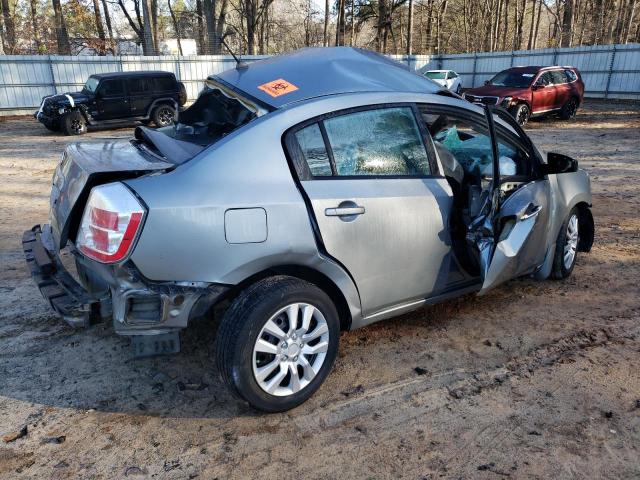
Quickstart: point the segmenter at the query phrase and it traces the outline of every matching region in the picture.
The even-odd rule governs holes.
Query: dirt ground
[[[114,335],[109,324],[75,332],[52,313],[26,273],[20,243],[22,231],[46,220],[51,174],[69,138],[51,134],[31,119],[11,119],[0,123],[0,436],[27,429],[22,438],[0,440],[0,478],[320,478],[431,479],[554,478],[640,479],[640,105],[590,102],[580,111],[576,120],[565,123],[555,119],[532,121],[527,130],[541,148],[574,155],[592,176],[597,237],[592,253],[580,255],[572,276],[565,281],[514,280],[483,297],[468,296],[342,335],[338,362],[321,390],[304,405],[285,414],[263,415],[233,401],[218,380],[212,359],[213,321],[202,321],[186,331],[181,355],[133,361],[128,340]],[[131,128],[90,133],[83,140],[101,140],[131,136]]]

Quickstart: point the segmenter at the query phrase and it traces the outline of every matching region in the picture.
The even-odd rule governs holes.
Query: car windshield
[[[87,91],[91,93],[95,93],[96,90],[99,83],[98,79],[94,77],[89,77],[85,84],[83,88],[83,90]]]
[[[488,83],[490,85],[507,87],[524,88],[528,87],[531,83],[535,74],[535,73],[508,71],[503,71],[494,76]]]
[[[445,79],[446,75],[446,72],[442,71],[429,71],[425,73],[425,76],[430,79]]]
[[[185,162],[210,145],[242,126],[250,122],[258,116],[259,112],[252,109],[240,99],[226,94],[221,89],[207,87],[203,89],[195,102],[187,109],[179,113],[177,122],[173,125],[154,130],[139,126],[136,132],[136,138],[155,152],[171,163],[178,164]]]

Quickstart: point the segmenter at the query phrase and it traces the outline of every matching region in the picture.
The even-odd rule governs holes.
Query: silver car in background
[[[389,59],[364,50],[345,47],[303,50],[236,68],[208,78],[205,89],[175,125],[158,130],[138,126],[133,140],[69,145],[53,177],[50,224],[34,227],[22,236],[26,260],[43,295],[71,326],[84,326],[110,319],[117,334],[131,336],[136,356],[179,351],[179,331],[223,301],[230,303],[216,331],[216,365],[231,391],[258,409],[271,412],[291,409],[308,399],[328,376],[337,354],[340,331],[354,329],[468,292],[484,293],[507,280],[521,276],[564,278],[574,269],[577,251],[590,251],[594,234],[589,177],[573,159],[556,153],[543,158],[520,127],[504,112],[471,104]]]

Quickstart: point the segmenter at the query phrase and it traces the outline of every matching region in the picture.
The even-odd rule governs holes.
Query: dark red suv
[[[490,80],[486,81],[484,86],[473,88],[464,93],[463,97],[473,103],[482,103],[492,105],[499,105],[508,110],[520,125],[524,125],[532,116],[556,113],[563,119],[569,119],[573,117],[583,100],[584,86],[580,73],[577,68],[568,66],[562,67],[557,66],[551,67],[529,66],[509,68],[497,74]]]

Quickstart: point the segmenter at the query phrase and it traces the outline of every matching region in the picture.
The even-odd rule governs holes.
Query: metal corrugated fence
[[[184,83],[190,100],[195,99],[204,79],[209,75],[234,67],[234,60],[229,56],[157,56],[153,57],[137,56],[107,57],[81,56],[0,56],[0,115],[30,113],[37,109],[43,96],[80,89],[90,74],[119,71],[160,70],[171,71]],[[640,44],[630,44],[539,50],[449,55],[435,55],[391,56],[415,70],[424,71],[430,69],[451,69],[461,74],[465,88],[480,85],[494,74],[510,66],[523,65],[573,65],[581,70],[586,86],[586,96],[593,97],[640,99]],[[247,62],[259,60],[265,56],[242,57]]]

